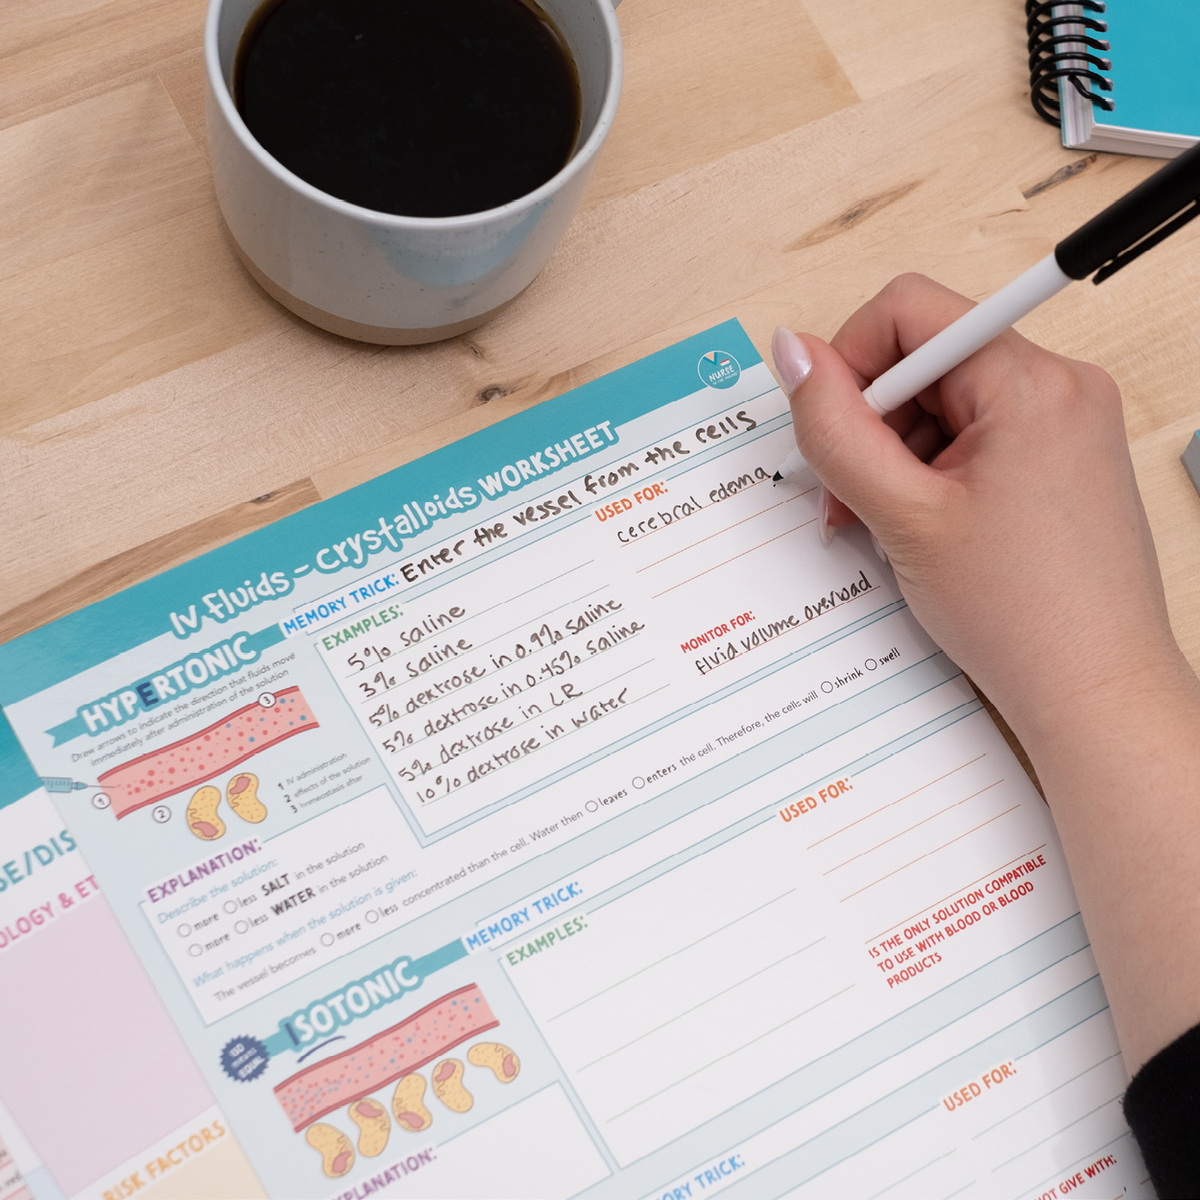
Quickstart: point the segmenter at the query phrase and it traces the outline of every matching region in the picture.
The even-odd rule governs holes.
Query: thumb
[[[826,487],[884,540],[922,500],[938,472],[927,466],[908,450],[901,439],[865,401],[854,373],[840,355],[824,341],[810,333],[799,337],[780,326],[772,338],[772,353],[785,390],[789,395],[797,444],[802,455]]]

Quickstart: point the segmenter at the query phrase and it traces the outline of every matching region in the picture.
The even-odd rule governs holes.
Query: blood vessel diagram
[[[297,1133],[330,1112],[364,1097],[441,1056],[445,1051],[499,1024],[477,984],[469,984],[436,1000],[404,1020],[360,1044],[302,1070],[274,1088],[276,1096]]]
[[[111,796],[113,814],[119,819],[147,805],[203,783],[292,736],[320,726],[298,686],[265,695],[197,733],[113,768],[98,777],[100,786]]]

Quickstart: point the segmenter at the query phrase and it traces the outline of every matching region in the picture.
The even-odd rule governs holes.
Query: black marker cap
[[[1081,280],[1110,263],[1112,269],[1099,273],[1097,283],[1200,213],[1200,143],[1177,157],[1055,246],[1055,258],[1062,271],[1072,279]],[[1160,234],[1131,253],[1126,253],[1156,231]],[[1180,212],[1191,205],[1190,212]],[[1159,229],[1169,222],[1169,228]]]

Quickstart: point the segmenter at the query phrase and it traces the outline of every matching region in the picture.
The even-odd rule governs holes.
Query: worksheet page
[[[961,672],[919,627],[861,527],[824,546],[817,530],[815,477],[771,478],[793,444],[787,401],[738,324],[731,320],[0,648],[0,702],[270,1194],[293,1197],[1014,1196],[1152,1194],[1119,1103],[1128,1077],[1049,812]]]

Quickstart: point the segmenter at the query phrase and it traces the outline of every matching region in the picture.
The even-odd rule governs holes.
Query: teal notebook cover
[[[1111,113],[1094,112],[1097,123],[1125,128],[1200,137],[1200,2],[1196,0],[1108,0],[1105,18],[1110,30],[1105,36],[1110,43],[1111,77],[1114,87],[1109,96],[1115,106]]]
[[[1089,11],[1087,15],[1108,25],[1107,33],[1089,29],[1089,37],[1108,41],[1108,51],[1090,50],[1093,55],[1110,60],[1110,70],[1090,69],[1112,82],[1109,92],[1083,78],[1093,94],[1113,103],[1111,111],[1081,95],[1068,78],[1059,81],[1063,142],[1067,147],[1172,157],[1200,139],[1200,88],[1196,87],[1200,64],[1200,0],[1107,0],[1105,12]],[[1082,15],[1083,7],[1077,4],[1054,9],[1056,15]]]

